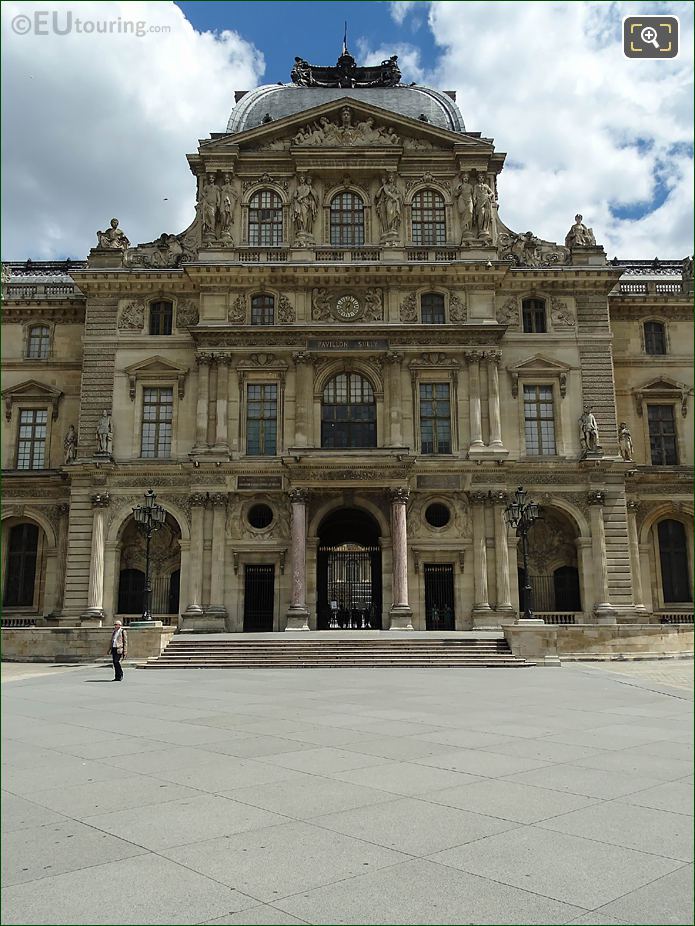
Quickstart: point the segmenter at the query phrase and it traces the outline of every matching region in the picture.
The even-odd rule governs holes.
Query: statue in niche
[[[461,223],[462,239],[470,237],[472,231],[473,219],[473,186],[470,182],[469,174],[465,172],[461,174],[461,178],[454,191]]]
[[[96,431],[97,451],[100,454],[111,455],[113,446],[113,431],[111,417],[111,413],[105,409],[102,414],[98,422]]]
[[[234,221],[233,213],[237,197],[230,173],[224,173],[224,182],[219,192],[219,197],[221,206],[220,211],[220,237],[228,243],[233,245],[232,228]]]
[[[490,186],[478,177],[473,188],[473,223],[477,232],[477,238],[494,241],[495,236],[495,200],[494,193]]]
[[[593,452],[600,449],[599,440],[599,434],[597,422],[592,410],[589,406],[585,406],[582,415],[579,420],[580,432],[580,442],[583,450]]]
[[[565,238],[565,246],[570,248],[577,247],[596,247],[596,242],[595,237],[592,229],[587,228],[583,223],[583,217],[580,213],[575,216],[575,223],[570,229]]]
[[[398,189],[394,174],[381,177],[381,185],[375,197],[375,202],[383,236],[396,237],[400,229],[402,206],[402,197]]]
[[[64,440],[64,461],[66,465],[72,464],[76,461],[77,443],[77,436],[74,425],[70,425]]]
[[[97,237],[98,241],[97,250],[121,250],[125,251],[130,245],[129,241],[122,230],[118,226],[119,223],[117,218],[112,218],[108,229],[103,232],[97,230]]]
[[[203,235],[215,238],[217,218],[220,207],[220,191],[215,182],[214,174],[208,174],[201,191],[199,203]]]
[[[618,442],[620,455],[623,460],[627,462],[633,462],[633,444],[630,430],[625,422],[621,422],[618,431]]]
[[[318,203],[313,189],[311,176],[300,174],[298,178],[297,187],[293,199],[293,216],[298,239],[304,239],[311,238],[314,223],[318,210]]]

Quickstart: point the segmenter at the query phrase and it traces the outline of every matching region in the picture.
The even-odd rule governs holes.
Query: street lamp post
[[[146,539],[146,560],[145,579],[143,595],[143,610],[141,620],[146,621],[152,621],[150,609],[151,599],[150,564],[150,544],[153,534],[162,527],[166,517],[165,509],[160,505],[156,505],[156,495],[151,488],[145,494],[145,504],[133,507],[133,515],[138,527],[143,533]]]
[[[536,502],[526,502],[526,492],[520,485],[514,494],[512,502],[505,509],[504,514],[507,524],[516,531],[517,536],[521,538],[522,547],[524,582],[524,620],[534,620],[533,607],[533,592],[530,579],[528,564],[528,532],[533,523],[540,517],[540,507]]]

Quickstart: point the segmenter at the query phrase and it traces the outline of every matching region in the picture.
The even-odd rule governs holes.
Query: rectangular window
[[[153,302],[150,306],[150,319],[149,333],[152,335],[171,335],[173,322],[173,303],[166,301]]]
[[[274,325],[274,297],[266,295],[261,295],[252,297],[251,302],[251,325]]]
[[[420,384],[420,416],[421,452],[427,454],[436,454],[451,453],[451,423],[450,400],[450,387],[448,383]]]
[[[50,350],[50,329],[46,326],[35,326],[30,329],[27,348],[27,356],[31,359],[48,359]]]
[[[549,455],[555,455],[556,451],[552,386],[523,385],[526,454],[534,456]]]
[[[677,440],[675,422],[674,407],[670,405],[647,405],[648,421],[652,465],[678,465]]]
[[[48,414],[47,410],[32,410],[21,410],[19,421],[17,464],[18,469],[28,470],[41,469],[45,468],[45,460]]]
[[[421,296],[421,313],[422,323],[427,324],[445,324],[445,316],[444,297],[436,293],[428,293]]]
[[[277,384],[249,384],[247,391],[247,454],[260,456],[267,455],[271,456],[276,454],[277,442]]]
[[[522,306],[522,324],[524,333],[545,333],[547,328],[546,323],[546,312],[544,299],[523,299]]]
[[[141,448],[141,456],[151,458],[166,458],[171,456],[173,408],[173,388],[144,388],[143,393],[143,406]]]
[[[645,350],[648,355],[666,355],[666,342],[664,325],[658,322],[646,322],[644,326]]]

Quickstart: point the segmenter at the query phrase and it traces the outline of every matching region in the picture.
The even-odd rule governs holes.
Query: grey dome
[[[275,121],[327,103],[348,97],[417,120],[423,113],[430,124],[439,128],[460,133],[465,132],[463,118],[455,102],[445,94],[425,87],[407,86],[364,88],[322,88],[292,85],[264,85],[246,93],[232,111],[227,126],[227,133],[240,133],[260,126],[267,114]]]

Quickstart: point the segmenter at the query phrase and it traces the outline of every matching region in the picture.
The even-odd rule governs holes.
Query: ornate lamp
[[[526,502],[526,492],[520,485],[516,491],[511,502],[505,509],[504,514],[507,524],[516,531],[517,536],[521,538],[522,544],[524,583],[524,620],[533,620],[533,595],[528,566],[528,532],[533,523],[540,517],[540,507],[536,502]]]
[[[150,564],[150,544],[153,534],[162,527],[166,518],[166,510],[160,505],[156,504],[156,494],[150,489],[145,494],[145,504],[133,507],[133,515],[138,527],[143,533],[146,539],[146,562],[145,579],[143,595],[143,610],[141,620],[146,621],[152,620],[150,609],[151,597]]]

